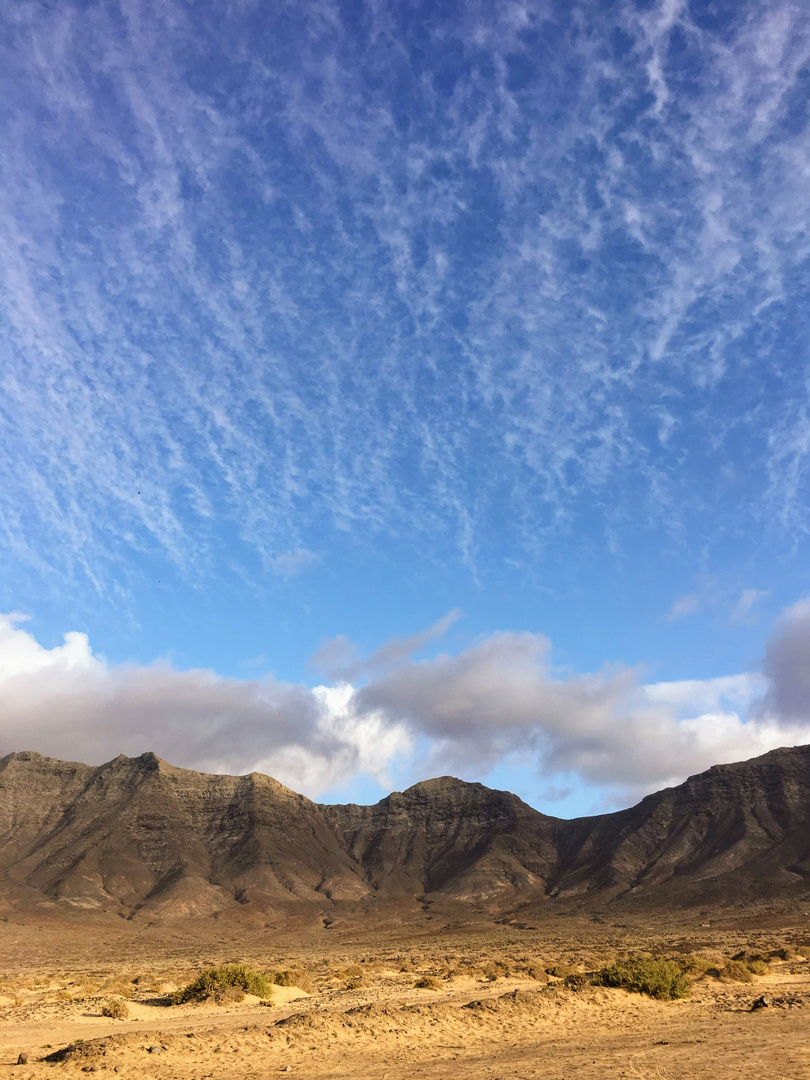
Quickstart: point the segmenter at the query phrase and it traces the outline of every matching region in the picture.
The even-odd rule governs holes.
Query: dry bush
[[[780,945],[770,950],[770,957],[775,960],[788,961],[795,959],[800,955],[796,949],[789,945]]]
[[[425,989],[437,991],[442,990],[442,984],[439,979],[438,979],[433,976],[427,975],[421,977],[414,983],[414,987],[418,989]]]
[[[56,994],[56,1001],[64,1003],[71,1002],[73,999],[73,995],[69,990],[65,989],[60,989]]]
[[[756,975],[767,975],[769,972],[769,967],[763,960],[750,960],[747,965],[751,972]]]
[[[721,981],[728,982],[750,983],[754,980],[752,974],[747,965],[740,961],[734,960],[728,960],[722,969],[718,973]]]
[[[127,1003],[123,1000],[119,998],[113,998],[103,1005],[101,1010],[102,1016],[108,1017],[119,1020],[127,1019],[129,1015],[129,1009]]]
[[[573,990],[577,990],[582,989],[587,986],[593,985],[593,975],[583,972],[576,972],[564,978],[563,982],[566,987]]]
[[[346,979],[353,979],[362,978],[363,974],[363,969],[358,965],[348,965],[339,972],[339,977]]]
[[[556,978],[564,979],[570,976],[578,973],[578,968],[574,965],[558,963],[550,966],[545,969],[547,974]]]
[[[493,982],[502,977],[509,977],[512,973],[512,968],[507,962],[500,960],[490,960],[480,966],[479,971],[481,976],[491,982]]]
[[[751,962],[763,962],[767,960],[768,956],[762,950],[745,948],[732,956],[733,960],[743,962],[750,966]]]
[[[671,959],[679,965],[684,973],[692,977],[696,978],[706,974],[713,968],[714,962],[707,957],[700,954],[690,953],[670,957]]]
[[[302,990],[307,993],[312,993],[316,992],[316,986],[313,980],[306,970],[302,969],[286,969],[288,970],[278,971],[272,976],[272,982],[276,985],[288,987],[295,987]]]
[[[549,982],[549,976],[541,961],[531,962],[527,964],[525,970],[528,977],[538,982],[545,983]]]

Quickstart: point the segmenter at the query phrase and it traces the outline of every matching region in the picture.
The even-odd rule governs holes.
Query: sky
[[[265,771],[319,801],[367,801],[442,772],[512,790],[544,812],[568,816],[616,808],[714,764],[810,741],[810,131],[810,9],[803,0],[445,0],[312,0],[307,4],[250,0],[17,0],[0,4],[0,754],[23,749],[93,763],[150,750],[180,766],[223,772]]]

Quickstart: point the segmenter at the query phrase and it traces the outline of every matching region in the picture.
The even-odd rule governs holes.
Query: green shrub
[[[753,960],[748,962],[749,971],[757,975],[767,975],[770,969],[765,961],[759,960]]]
[[[246,992],[261,998],[268,998],[272,992],[272,985],[266,976],[255,970],[241,965],[227,965],[217,968],[206,969],[191,983],[171,995],[172,1004],[181,1004],[211,1000],[218,1003],[241,1000]]]
[[[622,988],[632,992],[645,994],[660,1000],[669,1000],[687,997],[691,991],[691,980],[678,963],[667,959],[643,956],[632,956],[599,970],[592,977],[593,984],[609,987]]]

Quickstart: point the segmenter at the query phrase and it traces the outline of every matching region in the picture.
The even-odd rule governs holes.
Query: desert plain
[[[286,1072],[314,1080],[410,1080],[418,1076],[465,1080],[562,1080],[610,1077],[643,1080],[810,1079],[810,747],[798,747],[711,769],[616,813],[566,821],[542,815],[512,795],[446,777],[418,784],[371,807],[317,805],[265,776],[229,777],[180,770],[149,754],[92,767],[24,752],[0,759],[0,1080],[115,1073],[141,1080],[256,1080]],[[203,1001],[184,991],[203,971],[237,967],[253,974]],[[614,979],[617,963],[665,977],[678,994],[650,995],[633,979]]]
[[[420,1076],[470,1080],[562,1080],[603,1077],[675,1080],[764,1076],[778,1080],[810,1078],[810,917],[802,907],[774,904],[743,911],[733,908],[650,915],[559,915],[533,927],[481,922],[402,927],[354,920],[320,929],[293,925],[261,931],[251,925],[214,928],[200,920],[143,926],[31,921],[17,915],[0,923],[0,1076],[21,1080],[95,1073],[123,1074],[138,1080],[248,1080],[290,1073],[302,1078],[398,1080]],[[690,994],[681,1000],[661,1001],[622,989],[591,985],[587,974],[620,957],[640,952],[697,957]],[[171,993],[209,966],[244,963],[278,980],[266,1002],[247,994],[240,1002],[171,1005]],[[124,1002],[124,1018],[104,1017],[102,1010],[112,1002]],[[740,973],[753,956],[755,972]]]

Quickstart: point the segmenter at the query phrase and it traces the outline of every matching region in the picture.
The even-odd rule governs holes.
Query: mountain
[[[539,813],[512,794],[447,777],[425,781],[370,806],[320,806],[260,773],[238,777],[204,774],[172,767],[149,752],[136,758],[119,757],[97,768],[29,753],[13,753],[0,760],[0,901],[12,910],[75,910],[115,913],[125,918],[232,916],[260,919],[299,915],[328,924],[336,914],[398,912],[400,918],[414,917],[422,910],[480,913],[491,917],[528,910],[630,906],[649,909],[716,902],[743,902],[810,893],[810,745],[773,751],[751,761],[714,767],[621,812],[565,821]]]

